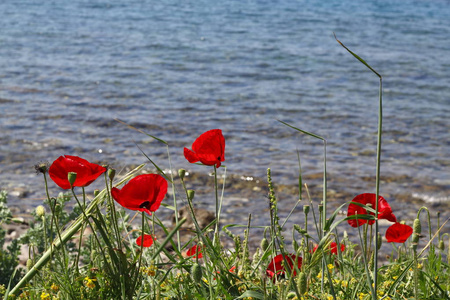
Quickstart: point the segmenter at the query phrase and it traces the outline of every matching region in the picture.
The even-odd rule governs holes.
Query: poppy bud
[[[192,201],[193,200],[195,195],[195,191],[193,190],[188,190],[187,192],[188,196],[188,200]]]
[[[422,234],[421,233],[421,224],[419,218],[417,218],[414,220],[413,227],[413,232],[418,235]]]
[[[77,173],[73,172],[69,172],[68,175],[68,180],[70,184],[71,187],[73,187],[73,185],[75,182],[77,177]]]
[[[197,263],[192,266],[191,273],[193,281],[197,283],[200,283],[202,278],[202,273],[201,266]]]
[[[28,259],[26,263],[27,270],[29,271],[33,266],[34,265],[32,260],[30,259]]]
[[[323,204],[319,204],[318,207],[319,213],[322,213],[323,211]]]
[[[114,178],[116,174],[116,170],[114,169],[108,169],[108,176],[111,181],[113,181]]]
[[[442,240],[440,240],[438,245],[438,249],[442,251],[446,250],[445,249],[444,241]]]
[[[300,294],[303,295],[307,292],[307,278],[304,272],[300,272],[298,280],[298,286]]]
[[[264,253],[267,249],[269,245],[269,243],[267,239],[265,238],[264,237],[261,241],[260,248],[261,246],[262,251],[264,251]]]
[[[38,217],[42,217],[45,216],[46,211],[44,206],[40,205],[37,208],[36,206],[35,212]]]
[[[47,162],[40,162],[34,166],[37,174],[41,173],[44,174],[48,171],[49,163]]]
[[[100,190],[96,189],[94,191],[94,197],[96,197],[100,194]]]
[[[412,239],[412,243],[416,243],[417,244],[419,240],[419,235],[414,233],[412,236],[413,236]]]
[[[296,295],[295,292],[292,291],[287,294],[287,299],[296,299]]]
[[[310,210],[310,206],[308,205],[304,205],[303,207],[303,211],[305,215],[306,216],[307,216]]]
[[[181,180],[184,180],[185,175],[186,171],[185,169],[179,169],[178,172],[179,176]]]

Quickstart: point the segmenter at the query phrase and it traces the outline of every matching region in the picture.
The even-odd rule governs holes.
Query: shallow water
[[[34,176],[33,165],[39,161],[52,161],[62,154],[79,155],[91,161],[108,163],[116,167],[147,162],[135,142],[163,169],[169,168],[165,146],[146,136],[127,128],[113,119],[118,118],[168,142],[174,169],[183,167],[195,172],[208,172],[200,167],[188,165],[182,154],[183,147],[189,147],[197,136],[208,129],[222,128],[226,139],[226,163],[228,173],[263,178],[267,168],[272,168],[275,183],[296,185],[298,171],[297,150],[300,156],[303,174],[310,175],[321,173],[323,165],[323,143],[283,126],[277,119],[327,138],[327,166],[330,178],[329,189],[351,195],[374,191],[378,93],[378,78],[352,57],[334,40],[333,33],[384,76],[384,124],[381,192],[394,204],[398,195],[438,202],[449,202],[448,192],[450,88],[448,84],[450,73],[450,10],[448,1],[369,1],[357,4],[351,1],[228,1],[85,1],[53,2],[4,0],[0,4],[0,170],[0,187],[13,191],[10,198],[13,204],[34,206],[44,195],[41,178]],[[249,210],[261,204],[249,200]],[[239,193],[230,186],[230,194]]]

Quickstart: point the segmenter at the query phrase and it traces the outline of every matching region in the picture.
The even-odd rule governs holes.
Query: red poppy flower
[[[283,254],[279,254],[272,259],[266,270],[266,275],[270,277],[270,278],[274,280],[277,276],[283,277],[285,274],[286,269],[285,269],[284,265],[284,261],[286,260],[290,268],[293,275],[294,276],[296,276],[297,272],[295,268],[294,267],[294,262],[297,261],[297,265],[298,269],[300,269],[302,265],[302,257],[298,257],[294,254],[290,254],[286,255],[283,259]]]
[[[194,163],[199,161],[205,165],[211,166],[214,165],[218,168],[225,159],[225,140],[220,129],[214,129],[206,132],[201,135],[196,139],[192,145],[192,150],[184,147],[184,156],[190,163]]]
[[[195,258],[201,258],[203,257],[202,250],[203,247],[197,247],[197,245],[195,245],[189,249],[188,250],[186,253],[186,255],[190,257],[193,256]]]
[[[403,224],[397,222],[392,225],[386,230],[386,234],[385,235],[388,243],[389,242],[403,243],[412,235],[413,231],[413,228],[407,225]]]
[[[337,244],[336,242],[332,242],[330,245],[330,251],[331,253],[336,255],[338,254],[337,249]],[[340,252],[343,252],[345,250],[345,246],[344,244],[340,244]],[[313,253],[318,249],[318,245],[316,245],[311,252],[312,253]]]
[[[396,217],[392,212],[391,208],[385,199],[381,196],[379,196],[378,201],[378,219],[386,219],[392,222],[396,222]],[[372,193],[366,193],[358,195],[351,201],[366,205],[370,204],[373,209],[375,209],[375,199],[376,195]],[[349,206],[347,216],[350,216],[360,214],[365,214],[376,215],[370,211],[369,213],[363,208],[355,204],[351,203]],[[363,225],[369,221],[369,225],[375,224],[375,220],[356,219],[352,219],[347,221],[349,225],[353,227],[357,227]]]
[[[50,177],[57,185],[63,189],[69,189],[71,188],[70,184],[68,180],[68,173],[71,172],[77,173],[76,179],[73,186],[80,187],[85,187],[89,185],[99,177],[103,173],[107,170],[106,168],[96,164],[91,163],[86,160],[76,156],[64,155],[66,156],[61,156],[53,162],[49,169],[49,173]]]
[[[166,194],[168,185],[166,180],[161,175],[155,174],[143,174],[131,179],[121,190],[115,187],[111,189],[111,194],[115,201],[125,208],[132,210],[143,211],[150,215],[160,207],[160,205]]]
[[[144,234],[143,242],[143,247],[150,247],[153,243],[153,237],[150,235]],[[141,235],[136,239],[136,243],[139,247],[140,246],[142,245],[142,235]]]

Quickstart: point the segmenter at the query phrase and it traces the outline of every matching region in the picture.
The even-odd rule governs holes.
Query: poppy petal
[[[187,160],[191,163],[195,163],[195,162],[199,161],[199,159],[196,154],[192,151],[185,147],[184,150],[184,155]]]
[[[385,238],[386,236],[387,242],[389,242],[404,243],[412,234],[413,232],[413,228],[405,224],[397,223],[395,223],[389,227],[386,231]]]
[[[146,247],[150,247],[153,243],[153,237],[150,235],[145,234],[143,240],[143,246],[142,243],[142,235],[139,236],[136,240],[136,244],[139,246]]]
[[[266,270],[266,275],[272,279],[274,280],[279,276],[281,277],[285,275],[286,270],[283,263],[286,260],[292,272],[293,276],[296,276],[297,272],[296,268],[294,266],[294,262],[297,262],[297,267],[300,271],[302,264],[302,257],[298,257],[294,254],[289,254],[285,256],[282,255],[282,254],[278,254],[280,255],[275,256],[269,264]]]
[[[222,133],[221,129],[214,129],[206,132],[201,135],[196,139],[192,145],[192,151],[184,147],[184,154],[186,159],[191,163],[199,161],[203,164],[211,166],[215,165],[217,168],[221,166],[221,162],[225,161],[225,140]]]
[[[167,182],[161,175],[155,174],[144,174],[135,177],[126,184],[122,189],[114,188],[111,190],[111,194],[115,201],[125,208],[132,210],[143,211],[150,215],[159,208],[163,199],[164,199],[167,192]]]
[[[392,210],[387,201],[381,196],[379,196],[378,201],[378,219],[386,219],[392,222],[396,222],[396,218],[392,211]],[[360,204],[369,205],[374,209],[376,205],[375,199],[376,195],[372,193],[364,193],[355,197],[352,201]],[[350,216],[359,214],[363,214],[376,215],[370,211],[368,214],[367,210],[353,203],[350,203],[348,209],[347,216]],[[348,224],[353,227],[358,227],[368,222],[369,226],[375,223],[375,220],[355,219],[351,219],[347,220]]]
[[[71,172],[77,173],[76,179],[73,185],[75,187],[85,187],[90,185],[94,181],[103,173],[106,171],[106,168],[96,164],[91,163],[86,160],[76,156],[64,155],[66,156],[61,156],[53,162],[49,169],[49,174],[51,179],[60,187],[64,189],[70,189],[71,186],[68,180],[68,173]]]
[[[187,256],[197,258],[202,258],[203,256],[202,252],[202,248],[201,247],[197,247],[197,245],[195,245],[188,249],[188,251],[186,253]]]

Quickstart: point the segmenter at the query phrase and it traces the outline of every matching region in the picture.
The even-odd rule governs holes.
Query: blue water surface
[[[337,44],[333,32],[347,46],[363,58],[383,76],[384,130],[381,178],[403,178],[382,184],[381,192],[391,195],[408,193],[415,197],[448,201],[449,174],[450,50],[450,2],[442,0],[426,1],[401,0],[357,1],[274,1],[158,0],[120,1],[76,0],[68,1],[4,0],[0,2],[0,188],[24,185],[31,189],[28,199],[38,196],[34,193],[43,183],[34,176],[32,166],[39,160],[52,161],[62,154],[78,155],[92,161],[106,162],[116,166],[146,162],[135,142],[152,158],[165,169],[169,167],[165,146],[145,135],[129,129],[113,119],[118,118],[168,142],[174,167],[203,172],[200,167],[189,165],[182,155],[183,146],[189,147],[199,134],[213,128],[222,128],[226,139],[226,163],[228,173],[263,177],[268,167],[272,168],[276,183],[296,184],[298,171],[297,150],[300,155],[304,174],[321,173],[323,165],[323,145],[321,141],[299,133],[279,123],[278,119],[319,135],[327,140],[327,167],[331,178],[340,178],[339,186],[331,183],[328,188],[357,194],[374,190],[379,78]]]

